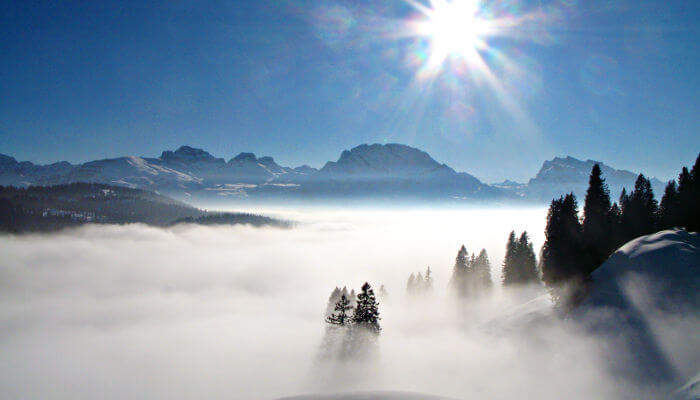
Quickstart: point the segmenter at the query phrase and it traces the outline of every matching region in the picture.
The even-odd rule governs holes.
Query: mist
[[[367,209],[350,212],[336,209],[260,210],[298,222],[294,229],[179,225],[168,230],[140,225],[107,226],[90,225],[56,234],[0,237],[0,383],[5,398],[154,398],[268,399],[312,392],[367,390],[414,391],[466,399],[489,398],[653,398],[656,393],[610,371],[611,347],[570,320],[557,317],[544,288],[500,289],[500,268],[509,231],[528,231],[537,250],[542,245],[546,208],[476,208],[455,210]],[[337,286],[358,289],[366,280],[376,288],[385,284],[389,294],[380,304],[382,330],[372,362],[348,364],[318,357],[326,329],[324,313],[331,290]],[[470,253],[488,250],[496,289],[492,296],[468,305],[455,302],[446,290],[457,250],[464,243]],[[405,294],[407,276],[429,267],[434,271],[433,295],[411,299]],[[670,319],[664,331],[674,344],[675,367],[690,370],[695,366],[675,339]],[[687,353],[693,354],[695,342],[689,340]]]

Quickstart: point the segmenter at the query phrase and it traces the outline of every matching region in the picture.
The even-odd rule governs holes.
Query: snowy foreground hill
[[[668,230],[638,238],[624,245],[593,273],[593,285],[587,298],[574,316],[587,324],[595,332],[606,338],[615,351],[610,353],[609,365],[612,372],[637,382],[659,382],[659,386],[680,384],[682,388],[675,394],[680,398],[698,398],[697,376],[700,371],[700,278],[700,234],[687,232],[683,230]]]

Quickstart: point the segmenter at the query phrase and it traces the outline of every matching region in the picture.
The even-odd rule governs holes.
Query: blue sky
[[[316,166],[337,158],[342,150],[363,143],[397,142],[419,147],[438,160],[490,182],[507,178],[525,180],[535,174],[543,161],[557,155],[597,160],[665,179],[675,176],[682,165],[692,165],[700,148],[698,97],[700,90],[700,1],[616,1],[584,0],[483,2],[478,8],[479,21],[513,21],[508,33],[479,36],[478,58],[465,61],[453,53],[426,77],[426,61],[435,47],[435,37],[410,34],[410,23],[427,19],[403,0],[365,1],[302,0],[113,2],[103,1],[30,1],[4,2],[0,15],[0,152],[40,163],[64,160],[75,162],[124,155],[158,156],[160,152],[186,143],[227,159],[244,150],[274,157],[280,164],[294,166],[306,163]]]

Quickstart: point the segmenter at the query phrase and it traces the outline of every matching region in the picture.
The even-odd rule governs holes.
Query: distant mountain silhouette
[[[628,193],[633,187],[638,174],[625,170],[615,169],[599,161],[589,160],[584,161],[569,156],[565,157],[556,157],[552,160],[545,161],[536,176],[529,180],[524,192],[527,198],[537,201],[549,201],[566,193],[574,192],[582,204],[588,185],[588,179],[594,164],[599,164],[604,178],[609,187],[612,201],[617,201],[623,187],[627,187]],[[651,181],[656,197],[660,198],[663,193],[664,183],[653,177]]]
[[[157,158],[131,156],[91,161],[78,165],[62,162],[46,165],[37,165],[30,162],[19,162],[13,157],[0,154],[0,185],[18,186],[67,184],[78,182],[99,183],[150,190],[168,194],[177,198],[296,199],[370,198],[473,201],[488,200],[547,202],[567,192],[574,191],[581,200],[588,183],[588,175],[595,161],[583,161],[570,157],[553,159],[545,162],[537,175],[525,185],[507,180],[499,184],[487,185],[468,173],[456,171],[445,164],[439,163],[423,150],[400,144],[363,144],[348,150],[343,151],[337,161],[329,161],[320,170],[304,165],[294,168],[279,166],[271,156],[257,157],[254,153],[244,152],[228,160],[215,157],[205,150],[184,146],[172,151],[165,151]],[[617,170],[600,163],[614,199],[623,186],[632,187],[637,174],[622,170]],[[664,184],[653,178],[652,183],[658,196]]]

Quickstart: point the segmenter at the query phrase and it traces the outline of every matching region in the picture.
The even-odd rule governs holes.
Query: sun
[[[422,13],[421,18],[414,26],[414,34],[426,38],[430,43],[430,53],[426,68],[431,69],[439,69],[448,58],[456,58],[472,64],[480,59],[479,50],[484,49],[486,45],[484,39],[490,32],[490,21],[479,16],[480,6],[479,0],[430,0],[430,6],[418,5],[414,2],[411,3]]]

